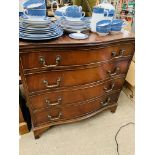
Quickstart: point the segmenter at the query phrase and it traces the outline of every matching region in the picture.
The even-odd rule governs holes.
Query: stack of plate
[[[79,21],[71,21],[64,19],[66,18],[61,18],[61,19],[57,21],[57,24],[61,26],[64,30],[70,33],[75,32],[82,32],[90,29],[90,20],[89,18],[85,18]]]
[[[63,35],[63,30],[54,23],[50,21],[52,20],[48,17],[34,16],[33,18],[30,18],[24,15],[20,17],[19,30],[19,36],[21,39],[32,40],[44,40],[57,38]]]

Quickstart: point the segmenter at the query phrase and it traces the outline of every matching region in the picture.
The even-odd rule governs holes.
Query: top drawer
[[[39,49],[41,50],[37,52],[32,51],[28,53],[23,53],[22,52],[21,57],[23,68],[24,70],[39,69],[57,68],[58,69],[60,67],[71,67],[83,65],[88,65],[99,62],[104,61],[110,60],[133,55],[134,51],[134,44],[130,43],[124,43],[122,44],[118,44],[104,48],[100,49],[84,50],[76,51],[76,49],[71,51],[54,51],[47,49]]]

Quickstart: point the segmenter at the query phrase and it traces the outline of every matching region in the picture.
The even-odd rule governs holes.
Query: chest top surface
[[[48,47],[77,47],[94,46],[98,46],[102,45],[107,44],[118,42],[125,41],[134,41],[135,38],[134,33],[122,33],[115,35],[108,35],[104,37],[102,37],[94,33],[90,33],[89,38],[84,40],[76,40],[72,39],[65,35],[59,38],[54,40],[38,41],[30,41],[20,40],[19,43],[19,48],[20,50],[25,49],[33,48]]]

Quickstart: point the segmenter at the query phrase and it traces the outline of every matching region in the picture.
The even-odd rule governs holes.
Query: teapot
[[[103,8],[108,11],[108,18],[106,19],[111,20],[112,20],[115,14],[115,7],[111,4],[106,1],[108,0],[104,0],[103,3],[99,4],[98,6],[102,7]],[[106,14],[106,13],[105,12],[105,14]]]

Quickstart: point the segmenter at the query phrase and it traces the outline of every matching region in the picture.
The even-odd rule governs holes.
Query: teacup
[[[104,36],[108,34],[111,30],[111,21],[109,20],[101,20],[103,21],[99,21],[96,25],[96,31],[100,36]]]
[[[111,25],[114,26],[123,26],[125,24],[123,20],[119,19],[116,19],[112,20],[112,21]]]
[[[23,5],[24,8],[27,9],[46,9],[46,7],[45,0],[30,0],[26,1]]]
[[[32,18],[37,16],[41,16],[45,17],[46,15],[46,10],[44,9],[38,9],[40,10],[36,9],[24,9],[24,14],[29,17]]]
[[[69,6],[66,10],[64,14],[63,12],[63,16],[68,20],[73,21],[81,20],[85,15],[85,12],[82,12],[82,7],[80,6],[72,5],[74,6]]]

